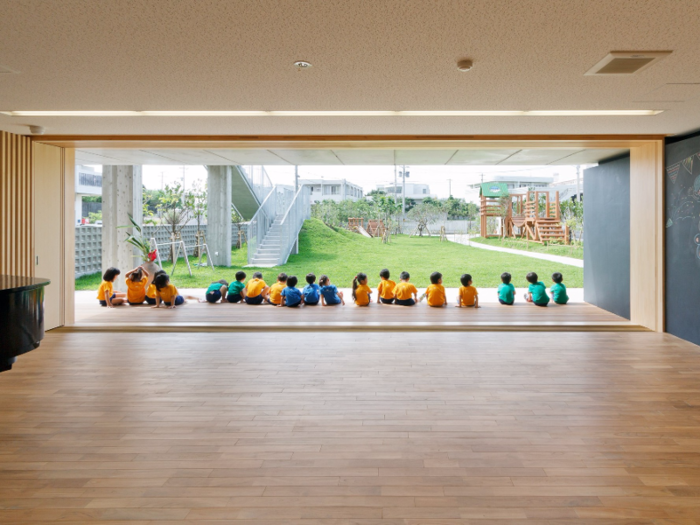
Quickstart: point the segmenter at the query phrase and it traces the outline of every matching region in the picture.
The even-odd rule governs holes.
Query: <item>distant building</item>
[[[96,172],[92,167],[77,165],[75,171],[75,214],[76,224],[81,225],[83,217],[88,217],[88,213],[100,211],[102,208],[102,203],[83,203],[83,196],[102,196],[102,175]]]
[[[484,177],[483,182],[486,183],[493,182],[506,184],[507,188],[510,190],[521,188],[530,188],[537,189],[549,187],[555,180],[554,176],[533,176],[525,173],[521,175],[517,174],[491,175]],[[478,182],[471,184],[468,187],[474,190],[478,191],[483,181]]]
[[[436,194],[431,194],[429,185],[420,183],[407,183],[405,184],[406,192],[405,198],[420,201],[429,197],[434,199],[438,198]],[[403,185],[397,182],[396,187],[392,182],[387,184],[377,184],[377,190],[385,193],[389,196],[394,196],[398,199],[402,198]]]
[[[363,188],[346,180],[347,179],[300,179],[298,184],[310,187],[310,199],[312,204],[325,200],[331,200],[337,202],[348,199],[354,201],[356,201],[363,198]]]

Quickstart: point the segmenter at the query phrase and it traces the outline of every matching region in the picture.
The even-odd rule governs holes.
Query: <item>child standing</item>
[[[511,282],[512,277],[510,273],[504,272],[501,276],[502,283],[499,286],[497,291],[499,303],[503,305],[513,305],[515,296],[515,289]]]
[[[97,292],[97,298],[102,306],[112,308],[110,307],[121,305],[126,301],[126,294],[123,292],[113,292],[113,282],[120,273],[119,269],[110,266],[103,274],[103,280]]]
[[[400,275],[400,283],[397,284],[394,290],[395,300],[395,304],[403,306],[414,306],[417,302],[417,288],[410,282],[410,274],[404,270]]]
[[[447,302],[445,293],[445,289],[442,283],[442,274],[439,272],[433,272],[430,277],[431,285],[426,290],[427,304],[432,307],[440,307],[447,306]]]
[[[534,272],[527,273],[526,279],[530,283],[528,291],[525,295],[525,298],[527,302],[540,306],[546,307],[549,303],[550,299],[546,292],[546,286],[540,281],[538,281],[538,275]]]
[[[336,286],[331,284],[329,277],[325,275],[322,275],[319,280],[321,296],[321,301],[323,306],[331,306],[339,304],[345,305],[344,300],[343,292],[338,290]]]
[[[305,305],[316,305],[319,303],[321,296],[321,290],[318,284],[315,283],[316,277],[314,273],[309,273],[306,277],[307,284],[302,291],[303,296]]]
[[[264,280],[261,272],[255,272],[252,279],[247,282],[244,299],[246,304],[255,305],[262,304],[263,300],[269,292],[269,288],[266,284]]]
[[[386,269],[381,270],[379,275],[381,280],[377,288],[377,303],[393,304],[394,300],[394,290],[396,286],[396,282],[390,279],[390,271]]]
[[[220,300],[223,302],[226,298],[227,291],[229,285],[227,281],[223,279],[212,283],[207,289],[205,295],[206,302],[214,304]]]
[[[225,299],[230,303],[238,303],[242,301],[245,296],[246,292],[245,287],[246,289],[245,282],[246,274],[242,271],[238,271],[235,275],[235,281],[231,283],[228,289],[228,293]]]
[[[458,303],[457,307],[470,307],[479,308],[478,299],[478,291],[472,284],[472,276],[469,274],[464,274],[459,278],[462,285],[459,289],[458,299]]]
[[[185,301],[184,297],[178,293],[177,287],[170,283],[169,276],[165,273],[156,276],[154,280],[156,288],[156,304],[153,308],[158,308],[162,302],[169,308],[173,309],[177,306],[182,305]]]
[[[565,285],[563,283],[563,275],[559,272],[555,272],[552,276],[552,280],[555,284],[550,287],[550,292],[554,303],[562,305],[566,305],[569,299],[566,289]]]
[[[269,287],[269,291],[267,299],[267,302],[275,306],[280,306],[281,302],[281,293],[286,286],[287,281],[288,277],[286,273],[282,272],[278,276],[276,283]]]
[[[148,281],[149,273],[141,266],[140,266],[126,274],[125,279],[127,287],[127,300],[130,305],[141,305],[145,301],[146,295],[146,284]]]
[[[357,274],[353,280],[352,289],[352,295],[356,305],[359,306],[369,306],[371,299],[371,290],[367,284],[367,275],[361,272]]]
[[[295,307],[304,304],[304,299],[301,291],[296,286],[298,282],[298,278],[295,276],[289,276],[286,281],[286,287],[281,291],[280,296],[281,301],[279,306]]]

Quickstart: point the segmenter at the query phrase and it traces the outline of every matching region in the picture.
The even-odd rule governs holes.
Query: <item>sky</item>
[[[576,171],[576,166],[432,166],[418,165],[406,167],[409,174],[406,183],[425,183],[430,185],[430,192],[441,198],[447,198],[451,194],[455,197],[476,202],[477,192],[468,189],[467,185],[480,182],[481,175],[517,173],[538,176],[549,176],[558,175],[566,179],[574,179]],[[378,183],[394,183],[394,166],[299,166],[300,178],[345,179],[362,187],[366,193],[375,188]],[[206,181],[207,172],[204,166],[165,166],[143,165],[143,182],[147,189],[159,189],[166,185],[184,181],[186,189],[191,189],[198,184],[202,187]],[[266,166],[265,168],[273,184],[294,184],[294,166]],[[98,172],[102,172],[100,166],[94,166]]]

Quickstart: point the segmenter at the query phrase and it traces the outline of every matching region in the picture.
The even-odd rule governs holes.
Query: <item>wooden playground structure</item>
[[[569,227],[561,223],[559,192],[553,192],[553,199],[548,191],[531,190],[521,194],[510,194],[504,184],[486,184],[482,185],[480,193],[481,197],[481,237],[486,238],[491,237],[518,238],[539,243],[560,242],[569,245]],[[500,234],[488,233],[488,221],[490,217],[498,218],[502,221]]]
[[[359,233],[367,237],[377,237],[384,238],[388,230],[385,226],[383,220],[373,220],[371,219],[367,221],[367,228],[365,229],[365,223],[364,218],[348,218],[348,229]]]

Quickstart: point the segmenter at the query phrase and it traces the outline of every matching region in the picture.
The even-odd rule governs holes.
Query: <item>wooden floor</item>
[[[222,330],[306,330],[310,329],[371,330],[492,330],[496,327],[510,328],[516,330],[562,330],[581,329],[604,330],[641,330],[639,326],[632,325],[629,321],[604,310],[583,302],[560,306],[552,303],[546,309],[522,302],[511,306],[503,306],[496,303],[484,303],[480,309],[457,308],[450,306],[443,308],[429,308],[424,302],[414,307],[372,304],[368,309],[352,305],[331,307],[309,306],[298,308],[278,308],[267,305],[252,306],[243,304],[215,304],[191,302],[175,309],[155,309],[148,306],[124,306],[112,309],[100,307],[96,300],[76,305],[76,329],[112,329],[116,325],[122,329],[135,331],[172,330],[188,331],[217,329]]]
[[[14,370],[0,375],[0,524],[37,523],[193,524],[197,523],[369,525],[468,524],[700,524],[700,348],[664,334],[647,333],[249,333],[107,334],[50,332],[39,349],[20,358]]]

